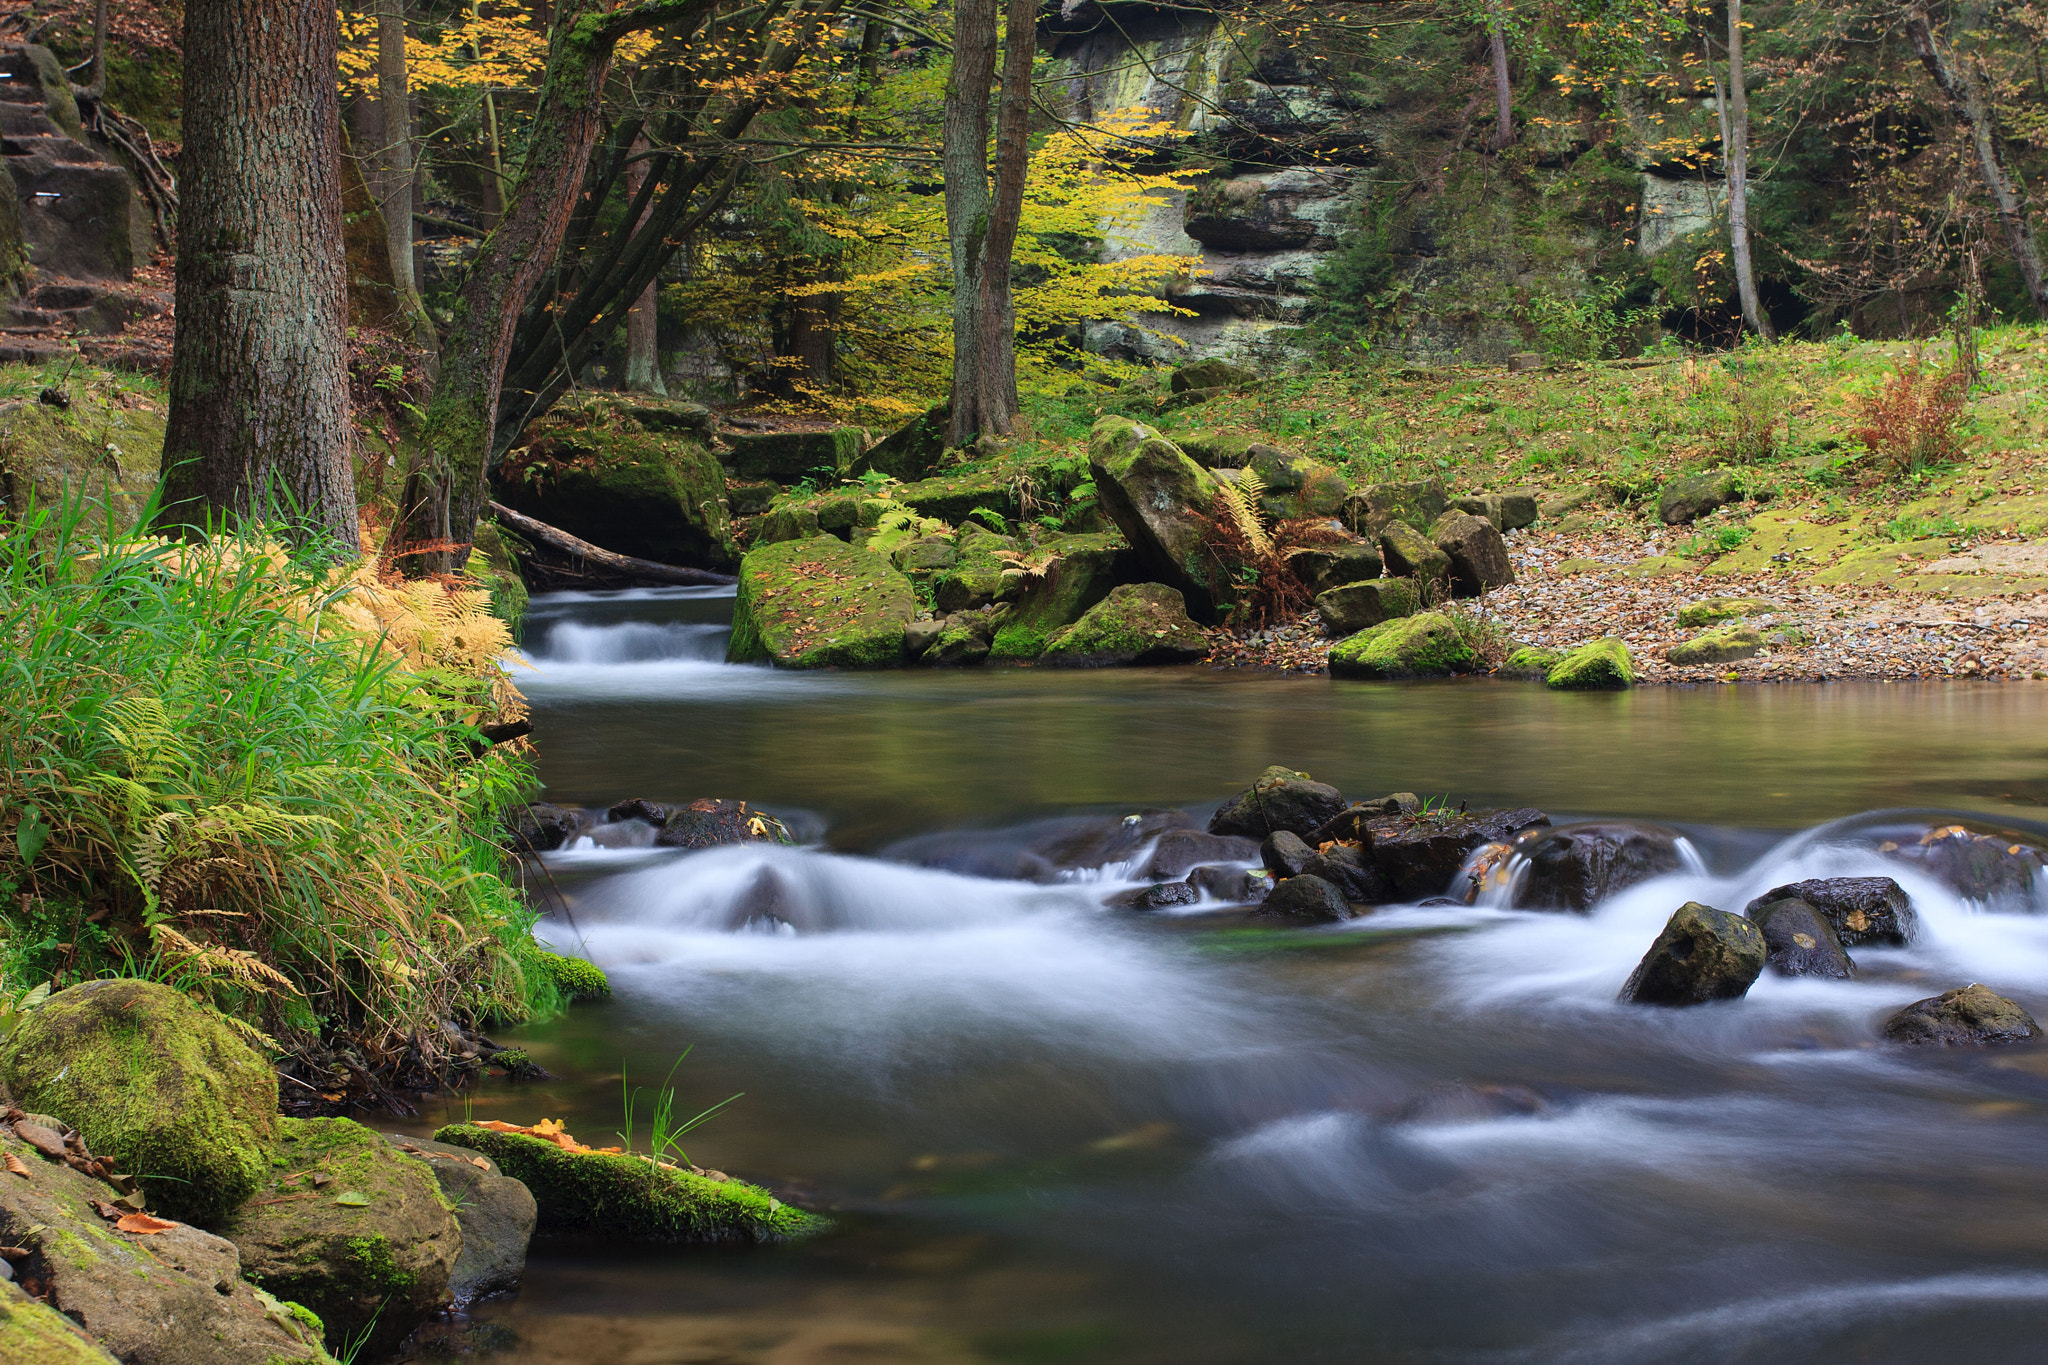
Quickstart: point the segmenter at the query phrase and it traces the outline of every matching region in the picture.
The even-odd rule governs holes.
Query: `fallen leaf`
[[[116,1230],[127,1233],[142,1235],[158,1234],[177,1228],[180,1224],[173,1221],[164,1220],[144,1213],[130,1213],[119,1218],[115,1224]]]
[[[14,1153],[5,1153],[4,1158],[5,1169],[10,1172],[26,1179],[30,1177],[30,1170]]]
[[[372,1202],[368,1196],[358,1191],[347,1191],[335,1197],[335,1203],[340,1206],[353,1208],[366,1207]]]
[[[470,1159],[470,1164],[487,1171],[490,1169],[490,1163],[484,1158],[479,1157]]]

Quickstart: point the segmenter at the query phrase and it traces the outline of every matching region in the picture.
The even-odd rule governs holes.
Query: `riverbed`
[[[740,1251],[660,1250],[542,1238],[519,1296],[475,1308],[463,1341],[510,1365],[705,1362],[1821,1361],[2038,1360],[2048,1305],[2048,1047],[1923,1054],[1878,1044],[1874,1024],[1903,1003],[1975,980],[2048,1012],[2048,904],[1986,910],[1878,859],[1871,812],[1908,807],[1978,813],[2029,831],[2048,815],[2048,685],[1967,683],[1734,686],[1567,695],[1513,682],[1373,684],[1204,669],[791,675],[721,663],[729,595],[675,589],[536,599],[523,671],[548,800],[602,807],[622,798],[742,797],[785,817],[803,846],[678,851],[586,845],[546,858],[547,938],[606,967],[615,997],[506,1036],[562,1078],[431,1104],[415,1129],[457,1117],[563,1118],[585,1142],[617,1142],[621,1085],[674,1084],[686,1113],[741,1095],[685,1142],[691,1161],[756,1180],[838,1219],[838,1232],[805,1245]],[[1462,905],[1397,907],[1330,929],[1252,932],[1232,910],[1134,916],[1102,908],[1130,861],[1033,882],[997,875],[1057,822],[1180,806],[1202,815],[1277,762],[1364,797],[1396,790],[1486,805],[1661,822],[1683,833],[1689,866],[1574,917]],[[1672,909],[1689,898],[1735,910],[1768,887],[1809,875],[1898,874],[1924,922],[1912,948],[1859,950],[1856,982],[1762,979],[1746,1000],[1679,1012],[1621,1007],[1614,994]],[[779,912],[750,914],[768,886]]]

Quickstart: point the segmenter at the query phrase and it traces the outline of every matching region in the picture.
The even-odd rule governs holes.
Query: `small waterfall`
[[[725,626],[696,623],[656,623],[633,621],[614,624],[595,624],[567,620],[556,622],[527,649],[528,660],[534,664],[619,665],[666,662],[723,663],[729,629]]]

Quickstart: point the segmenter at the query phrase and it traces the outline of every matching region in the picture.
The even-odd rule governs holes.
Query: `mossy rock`
[[[1578,646],[1570,651],[1549,670],[1546,680],[1548,687],[1560,690],[1620,690],[1632,686],[1635,680],[1635,670],[1626,644],[1616,637],[1603,637]]]
[[[1430,478],[1421,480],[1375,484],[1358,491],[1345,505],[1342,515],[1347,525],[1360,534],[1376,536],[1394,522],[1401,522],[1420,531],[1432,527],[1449,505],[1448,493],[1441,479]]]
[[[814,538],[822,534],[817,507],[810,503],[777,505],[754,521],[749,532],[750,543],[755,547],[776,543]]]
[[[559,407],[530,426],[522,446],[509,454],[493,477],[494,494],[505,505],[614,552],[664,563],[721,566],[729,564],[735,555],[727,507],[725,471],[700,442],[672,431],[651,431],[627,411],[611,404]]]
[[[271,1066],[214,1014],[166,986],[136,979],[91,981],[56,993],[19,1023],[0,1049],[0,1078],[16,1102],[28,1110],[50,1114],[78,1129],[90,1148],[142,1179],[153,1207],[183,1221],[210,1225],[250,1196],[269,1175],[278,1133],[276,1074]]]
[[[976,519],[975,512],[985,509],[1010,523],[1020,519],[1024,511],[1018,500],[1018,480],[1027,478],[1043,492],[1057,491],[1049,487],[1049,470],[1046,463],[1002,463],[970,467],[892,488],[892,500],[919,515],[963,526]]]
[[[1207,620],[1213,609],[1216,570],[1204,545],[1207,519],[1219,486],[1215,477],[1185,455],[1172,442],[1152,428],[1116,415],[1099,418],[1090,435],[1090,468],[1102,506],[1150,575],[1181,593],[1189,611]]]
[[[856,474],[877,471],[906,483],[922,480],[934,469],[945,452],[950,420],[950,403],[933,407],[882,439],[856,460],[850,471]]]
[[[1716,665],[1754,657],[1762,648],[1762,635],[1755,627],[1739,624],[1729,624],[1710,631],[1692,640],[1673,646],[1665,652],[1667,661],[1676,666]]]
[[[1259,374],[1250,368],[1219,359],[1207,359],[1184,365],[1174,371],[1169,382],[1171,392],[1178,394],[1196,390],[1238,388],[1258,380]]]
[[[935,609],[942,613],[964,612],[1016,597],[1022,586],[1015,575],[1006,575],[1007,564],[996,556],[1003,552],[1016,553],[1021,545],[1015,538],[994,533],[981,526],[971,524],[963,528],[956,539],[956,558],[952,564],[933,574],[931,581]]]
[[[1760,599],[1729,597],[1711,597],[1698,602],[1689,604],[1679,609],[1676,616],[1677,624],[1684,628],[1696,628],[1776,610],[1772,604]]]
[[[478,523],[473,540],[473,548],[466,571],[484,585],[490,593],[493,614],[505,622],[516,643],[520,639],[521,625],[530,597],[508,537],[493,519]]]
[[[393,1148],[383,1136],[348,1119],[281,1119],[280,1163],[269,1186],[235,1213],[222,1232],[239,1249],[246,1276],[278,1298],[305,1305],[321,1318],[330,1350],[368,1330],[373,1353],[391,1349],[447,1300],[452,1270],[463,1248],[459,1224],[430,1169]]]
[[[1022,583],[1011,608],[994,635],[990,657],[999,660],[1030,660],[1042,655],[1050,639],[1108,596],[1115,584],[1117,560],[1127,549],[1120,536],[1113,532],[1048,538],[1037,545],[1038,554],[1054,553],[1058,556],[1043,573]]]
[[[1471,670],[1478,660],[1451,618],[1439,612],[1426,612],[1384,622],[1335,643],[1328,654],[1331,675],[1379,679],[1442,676]]]
[[[1314,600],[1315,610],[1326,631],[1336,637],[1349,636],[1396,618],[1413,615],[1422,603],[1413,580],[1398,579],[1374,579],[1342,585],[1318,594]]]
[[[569,1151],[549,1141],[524,1134],[499,1132],[468,1124],[454,1124],[435,1132],[435,1140],[482,1153],[497,1162],[502,1172],[524,1183],[536,1198],[540,1228],[551,1230],[590,1229],[633,1240],[674,1243],[763,1243],[805,1237],[827,1230],[830,1221],[783,1203],[767,1191],[735,1179],[721,1180],[676,1167],[657,1167],[644,1158],[615,1153]]]
[[[780,542],[749,551],[740,566],[727,661],[737,663],[768,661],[785,668],[878,668],[900,664],[905,624],[917,613],[917,600],[909,580],[892,568],[883,557],[823,536],[805,540]]]
[[[1564,651],[1536,646],[1521,646],[1511,652],[1499,671],[1504,676],[1546,681],[1550,673],[1566,656]]]
[[[727,461],[734,475],[742,479],[764,479],[787,485],[797,483],[822,470],[833,478],[851,471],[862,452],[863,434],[858,428],[844,427],[817,431],[764,432],[729,437]]]
[[[1045,665],[1059,667],[1098,667],[1193,662],[1210,653],[1209,641],[1189,617],[1180,593],[1160,583],[1117,587],[1070,626],[1050,638],[1040,660]]]
[[[550,973],[561,995],[571,1001],[605,998],[611,994],[608,978],[601,968],[586,960],[542,950],[535,954],[536,959]]]
[[[1208,468],[1239,468],[1245,466],[1253,448],[1262,444],[1257,434],[1237,428],[1224,428],[1212,430],[1196,430],[1174,434],[1173,440],[1189,458]]]
[[[1707,512],[1739,500],[1743,492],[1741,479],[1735,471],[1724,468],[1681,476],[1666,484],[1660,494],[1658,511],[1660,520],[1669,526],[1690,523]]]
[[[134,524],[157,485],[167,416],[165,403],[132,377],[81,369],[60,386],[71,404],[64,409],[34,401],[11,404],[0,410],[0,518],[12,518],[31,504],[54,511],[71,498],[82,502],[87,528],[100,528],[109,517],[122,529]],[[17,382],[32,395],[57,377],[38,366],[0,366],[0,382]]]
[[[0,1281],[0,1361],[18,1362],[22,1365],[116,1365],[116,1359],[85,1335],[67,1316],[32,1298],[11,1281]]]
[[[1380,532],[1379,544],[1387,575],[1441,584],[1448,580],[1452,571],[1452,557],[1427,535],[1405,522],[1389,522]]]

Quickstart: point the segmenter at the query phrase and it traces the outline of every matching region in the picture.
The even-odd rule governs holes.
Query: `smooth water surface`
[[[1214,672],[785,674],[721,664],[725,599],[659,592],[539,600],[528,634],[540,771],[558,802],[740,796],[795,817],[807,848],[577,849],[550,857],[553,940],[606,966],[617,995],[516,1036],[564,1080],[484,1091],[475,1117],[564,1117],[585,1141],[615,1142],[620,1074],[651,1085],[691,1046],[675,1079],[691,1109],[746,1093],[687,1143],[691,1160],[763,1181],[840,1219],[840,1232],[804,1246],[725,1253],[542,1240],[518,1298],[479,1307],[470,1340],[505,1362],[1154,1362],[1365,1361],[1810,1362],[2040,1361],[2048,1303],[2048,1047],[1926,1054],[1877,1046],[1874,1024],[1901,1003],[1977,980],[2048,1013],[2048,914],[1986,913],[1880,856],[1854,823],[1797,833],[1874,807],[1949,806],[2038,818],[2048,800],[2048,688],[2023,685],[1752,687],[1575,696],[1489,682],[1396,686]],[[1573,917],[1451,906],[1393,908],[1333,929],[1249,934],[1232,913],[1138,916],[1102,909],[1128,864],[1036,884],[967,874],[1071,813],[1211,806],[1278,761],[1364,796],[1391,790],[1678,824],[1702,862]],[[1899,876],[1925,925],[1912,949],[1859,949],[1855,983],[1763,979],[1745,1001],[1678,1012],[1622,1008],[1613,996],[1672,908],[1688,898],[1736,909],[1770,885],[1858,871]]]

